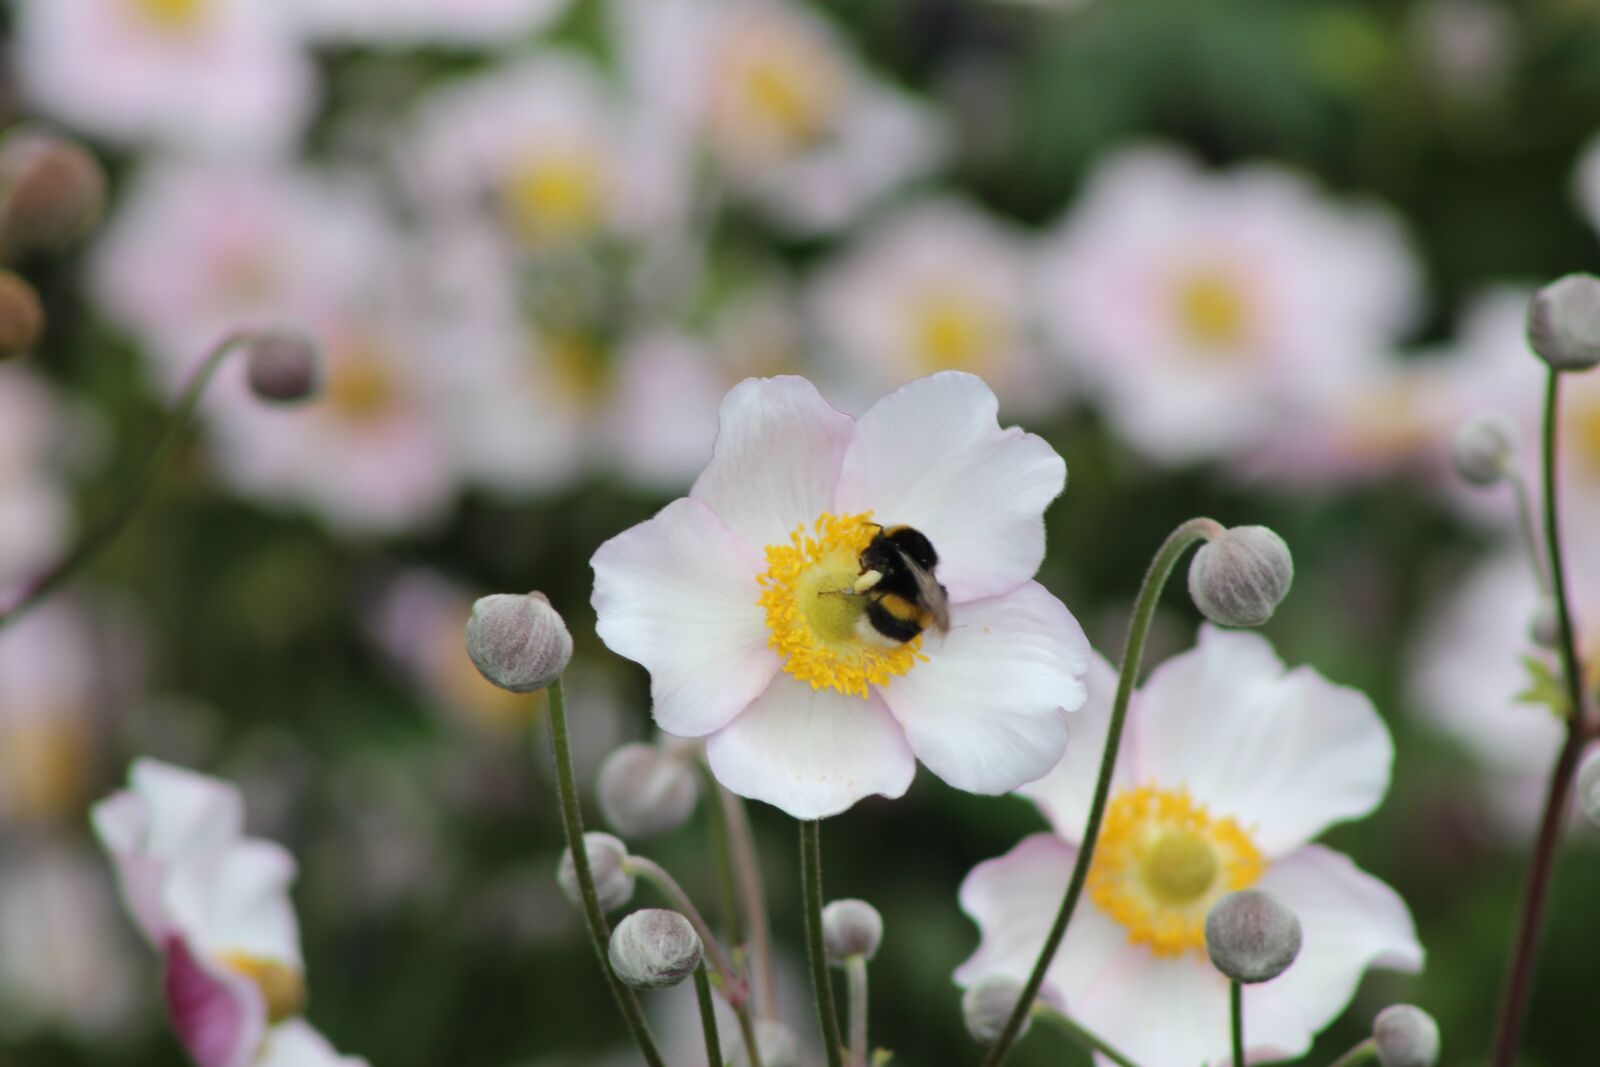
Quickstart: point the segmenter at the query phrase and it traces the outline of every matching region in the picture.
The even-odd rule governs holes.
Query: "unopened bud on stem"
[[[0,362],[30,353],[37,344],[43,332],[45,321],[43,308],[37,293],[30,284],[13,272],[0,270]]]
[[[597,832],[585,833],[583,840],[585,850],[600,906],[603,911],[611,911],[623,906],[632,898],[637,878],[628,868],[628,855],[625,843],[611,835]],[[570,848],[563,852],[557,871],[557,882],[564,895],[576,907],[583,908],[582,896],[573,855]]]
[[[637,989],[660,989],[677,985],[692,974],[700,964],[704,946],[689,920],[679,913],[663,909],[644,909],[628,915],[615,929],[609,945],[609,957],[613,971],[627,984]]]
[[[1211,908],[1205,920],[1206,950],[1217,969],[1230,979],[1245,984],[1255,984],[1275,978],[1291,965],[1299,953],[1302,942],[1301,924],[1296,915],[1269,893],[1261,890],[1247,889],[1226,895]]]
[[[1014,979],[1000,976],[992,976],[982,979],[966,990],[962,999],[963,1018],[969,1034],[981,1044],[991,1045],[999,1038],[1025,988],[1023,984]],[[1025,1015],[1023,1025],[1017,1036],[1019,1040],[1031,1027],[1031,1013]]]
[[[1529,625],[1529,635],[1535,644],[1546,649],[1555,650],[1559,648],[1561,640],[1560,620],[1557,607],[1552,597],[1544,596],[1536,608]]]
[[[1451,442],[1452,461],[1459,476],[1471,485],[1482,487],[1492,486],[1505,479],[1518,447],[1518,427],[1507,417],[1494,412],[1472,419],[1459,428]]]
[[[88,231],[101,216],[105,203],[107,183],[104,169],[84,147],[58,136],[29,128],[9,133],[0,143],[0,231],[7,249],[52,251],[65,248]]]
[[[1259,525],[1229,528],[1199,548],[1189,569],[1188,582],[1192,599],[1206,617],[1217,624],[1232,627],[1258,626],[1268,621],[1291,587],[1294,574],[1292,556],[1285,542],[1270,529]]]
[[[266,331],[247,340],[247,376],[252,391],[262,400],[279,403],[293,403],[307,398],[317,391],[319,383],[318,359],[311,342],[300,335],[279,331]]]
[[[1539,290],[1530,303],[1527,316],[1527,334],[1530,345],[1543,360],[1556,370],[1583,371],[1600,364],[1600,278],[1581,273],[1568,275]]]
[[[1439,1030],[1436,1022],[1428,1013],[1415,1006],[1402,1004],[1388,1007],[1379,1013],[1374,1021],[1373,1035],[1378,1061],[1381,1067],[1434,1067],[1438,1060],[1441,1043]]]
[[[572,657],[573,643],[563,619],[543,594],[535,592],[523,595],[495,594],[481,598],[475,602],[465,630],[466,647],[470,658],[485,678],[501,688],[514,692],[529,692],[546,688],[559,678]]]
[[[842,967],[852,956],[862,956],[869,961],[875,954],[883,937],[883,923],[880,913],[870,904],[860,899],[843,899],[829,903],[822,911],[823,936],[829,964]]]
[[[668,832],[682,825],[692,814],[697,796],[697,778],[687,759],[652,744],[631,742],[611,753],[600,767],[597,784],[597,799],[607,823],[627,838],[648,837]]]

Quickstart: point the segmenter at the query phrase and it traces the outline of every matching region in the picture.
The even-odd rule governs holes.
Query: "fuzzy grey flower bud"
[[[609,834],[592,832],[584,834],[584,845],[600,906],[603,911],[611,911],[623,906],[632,898],[637,877],[629,870],[627,849],[622,841]],[[557,869],[557,882],[563,893],[574,906],[582,908],[582,895],[571,850],[567,849],[563,853]]]
[[[1434,1067],[1439,1057],[1441,1042],[1439,1029],[1434,1019],[1426,1012],[1414,1006],[1402,1004],[1389,1006],[1379,1013],[1374,1021],[1373,1034],[1379,1064],[1383,1067]]]
[[[609,959],[613,970],[626,984],[639,989],[660,989],[677,985],[692,974],[700,964],[704,945],[689,920],[679,913],[663,909],[644,909],[628,915],[614,930],[609,947]]]
[[[1470,420],[1458,429],[1451,443],[1452,461],[1459,476],[1471,485],[1482,487],[1493,486],[1505,478],[1518,446],[1517,426],[1505,415],[1490,413]]]
[[[1219,625],[1234,627],[1258,626],[1266,622],[1289,591],[1294,575],[1292,556],[1285,542],[1270,529],[1261,526],[1232,527],[1200,547],[1189,569],[1188,584],[1192,599],[1206,617]]]
[[[271,402],[290,403],[305,399],[317,391],[319,384],[318,358],[312,343],[302,336],[288,332],[268,331],[253,337],[246,343],[247,373],[249,385],[258,398]]]
[[[1560,620],[1557,607],[1553,599],[1547,596],[1542,597],[1529,624],[1529,635],[1533,642],[1543,648],[1554,650],[1559,647],[1561,640]]]
[[[1600,828],[1600,748],[1591,749],[1584,759],[1577,774],[1576,789],[1579,806],[1588,821],[1597,828]]]
[[[465,630],[466,647],[472,661],[485,678],[501,688],[514,692],[528,692],[546,688],[559,677],[572,657],[573,642],[563,619],[541,592],[523,595],[495,594],[481,598],[475,602]]]
[[[20,129],[0,140],[0,226],[8,249],[53,251],[64,248],[86,233],[102,215],[106,199],[107,178],[99,162],[78,143],[35,129]]]
[[[800,1067],[800,1047],[798,1039],[789,1028],[774,1020],[757,1020],[755,1024],[756,1042],[763,1067]],[[741,1038],[735,1038],[724,1043],[724,1051],[728,1058],[730,1067],[751,1067],[752,1062]]]
[[[1024,990],[1024,985],[1014,979],[1000,976],[991,976],[980,980],[966,990],[962,998],[963,1018],[968,1031],[980,1044],[991,1045],[998,1039]],[[1031,1013],[1025,1016],[1018,1038],[1026,1034],[1031,1025]]]
[[[30,284],[12,272],[0,270],[0,362],[30,353],[38,342],[43,332],[45,320],[42,304],[36,292]]]
[[[844,899],[830,902],[822,911],[823,936],[829,964],[843,966],[850,957],[859,955],[869,960],[875,955],[883,935],[883,923],[880,913],[870,904],[860,899]]]
[[[1302,929],[1298,917],[1271,894],[1261,890],[1247,889],[1226,895],[1209,910],[1205,923],[1206,948],[1213,963],[1225,976],[1241,983],[1254,984],[1275,978],[1293,963],[1302,946]]]
[[[1565,276],[1539,290],[1530,303],[1527,316],[1527,334],[1530,345],[1545,362],[1557,370],[1583,371],[1600,364],[1600,277],[1578,273]]]
[[[697,796],[696,776],[686,759],[651,744],[631,742],[611,753],[600,766],[597,784],[597,799],[607,823],[627,838],[648,837],[668,832],[682,825],[693,813]]]

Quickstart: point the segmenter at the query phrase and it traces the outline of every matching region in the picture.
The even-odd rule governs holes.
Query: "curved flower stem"
[[[719,898],[718,905],[725,933],[735,953],[739,954],[745,938],[741,916],[741,910],[734,870],[733,850],[729,820],[719,785],[707,764],[701,761],[698,765],[707,793],[707,809],[709,836],[716,865]]]
[[[107,547],[135,512],[189,424],[204,391],[224,359],[250,334],[234,331],[220,340],[191,374],[177,406],[168,417],[155,444],[114,505],[85,531],[74,547],[50,569],[26,583],[9,598],[0,598],[0,628],[4,626],[44,600],[72,578]]]
[[[736,1014],[737,1021],[740,1029],[742,1041],[746,1050],[746,1058],[750,1067],[763,1067],[763,1063],[753,1019],[748,1011],[740,1010]]]
[[[850,1067],[868,1067],[868,980],[867,961],[864,956],[858,954],[850,957],[846,965],[848,985],[848,1011]]]
[[[1045,974],[1059,948],[1088,875],[1108,799],[1130,698],[1137,679],[1145,638],[1165,584],[1181,555],[1197,541],[1213,539],[1225,530],[1220,524],[1208,518],[1195,518],[1180,525],[1167,538],[1154,557],[1138,592],[1123,654],[1118,683],[1096,788],[1079,851],[1063,900],[1041,952],[1006,1025],[983,1061],[985,1067],[995,1067],[1000,1064],[1015,1042],[1043,984]]]
[[[732,860],[738,891],[742,899],[749,940],[750,967],[758,1011],[762,1018],[775,1019],[777,1012],[777,995],[766,901],[754,836],[743,800],[718,783],[716,789],[727,822],[732,849]]]
[[[1352,1048],[1332,1064],[1329,1067],[1356,1067],[1376,1058],[1376,1044],[1375,1039],[1369,1037]]]
[[[1237,981],[1230,981],[1230,1011],[1232,1054],[1232,1067],[1245,1067],[1246,1062],[1244,1054],[1243,985]]]
[[[687,918],[704,944],[706,955],[722,979],[725,999],[738,1010],[743,1010],[742,1006],[747,998],[744,981],[698,909],[681,885],[660,865],[642,855],[628,855],[626,867],[651,883]]]
[[[815,820],[801,821],[801,858],[803,874],[805,924],[812,975],[813,991],[829,1067],[843,1067],[842,1042],[824,944],[821,918],[822,900],[820,822]]]
[[[1590,730],[1566,584],[1559,522],[1557,433],[1559,416],[1560,373],[1551,369],[1547,385],[1543,433],[1544,530],[1551,586],[1559,627],[1561,659],[1569,703],[1566,738],[1553,769],[1526,882],[1523,903],[1505,981],[1491,1053],[1492,1067],[1513,1067],[1524,1028],[1550,879],[1565,813],[1582,750]]]
[[[1098,1054],[1119,1067],[1139,1067],[1136,1063],[1090,1031],[1081,1026],[1064,1013],[1044,1004],[1040,1004],[1036,1009],[1036,1015],[1056,1026],[1086,1050]]]
[[[561,678],[549,687],[549,723],[560,805],[567,839],[582,900],[587,929],[602,970],[627,1025],[649,1067],[666,1067],[635,994],[613,973],[608,957],[610,929],[599,901],[584,842],[584,834],[572,761]]]
[[[695,970],[693,976],[706,1047],[709,1067],[724,1067],[725,1061],[722,1054],[709,982],[704,963]]]

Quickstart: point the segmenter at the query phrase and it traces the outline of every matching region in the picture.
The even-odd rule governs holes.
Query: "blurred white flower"
[[[277,0],[18,0],[12,56],[25,93],[41,111],[83,131],[133,145],[157,144],[175,150],[221,155],[267,155],[289,148],[310,114],[315,88],[312,66],[294,40]]]
[[[868,75],[832,26],[808,8],[781,0],[616,0],[614,5],[624,65],[636,95],[656,112],[653,120],[692,153],[694,144],[705,143],[731,187],[783,224],[802,231],[825,231],[845,225],[893,188],[932,169],[945,154],[945,133],[931,112],[908,95]]]
[[[1204,920],[1210,906],[1228,892],[1252,886],[1273,893],[1302,920],[1304,940],[1298,960],[1280,977],[1253,988],[1245,1000],[1247,1050],[1260,1059],[1296,1059],[1346,1005],[1368,966],[1420,970],[1424,958],[1406,905],[1392,890],[1336,852],[1309,842],[1333,823],[1365,815],[1378,805],[1388,786],[1393,750],[1387,730],[1365,695],[1330,683],[1308,667],[1286,670],[1264,637],[1202,626],[1197,647],[1158,666],[1135,695],[1085,893],[1045,981],[1045,995],[1099,1037],[1145,1067],[1184,1067],[1225,1061],[1229,1053],[1228,980],[1211,966],[1204,947]],[[993,975],[1021,980],[1028,976],[1069,879],[1089,809],[1117,680],[1110,666],[1096,657],[1068,755],[1052,772],[1021,791],[1041,807],[1055,832],[1030,836],[1004,856],[975,867],[961,887],[961,906],[981,927],[980,948],[955,973],[963,987]]]
[[[1582,153],[1573,178],[1574,193],[1580,208],[1591,225],[1600,232],[1600,135],[1596,135],[1588,143]]]
[[[812,289],[812,312],[829,350],[866,395],[876,395],[927,374],[949,369],[975,372],[992,386],[1008,411],[1047,412],[1061,398],[1063,371],[1036,343],[1027,286],[1032,254],[1022,234],[985,215],[976,206],[954,199],[930,199],[908,204],[877,222],[840,257],[817,274]]]
[[[572,0],[280,0],[288,10],[287,15],[304,33],[319,39],[345,43],[398,46],[427,45],[472,45],[494,47],[545,28],[565,12]]]
[[[1149,146],[1125,149],[1094,171],[1079,203],[1048,238],[1038,270],[1039,313],[1064,358],[1099,395],[1112,422],[1130,443],[1157,461],[1172,463],[1235,457],[1264,445],[1283,428],[1297,425],[1371,380],[1371,364],[1386,357],[1418,311],[1418,269],[1394,217],[1375,206],[1338,204],[1294,172],[1263,164],[1208,174],[1180,152]]]
[[[949,783],[972,792],[1002,793],[1045,772],[1066,744],[1066,711],[1080,703],[1088,645],[1071,613],[1032,578],[1044,555],[1043,510],[1063,489],[1066,465],[1041,438],[997,425],[997,400],[979,378],[948,371],[910,384],[875,404],[859,421],[834,410],[804,378],[751,379],[724,399],[712,460],[686,497],[602,545],[593,558],[598,633],[609,647],[651,671],[654,718],[662,729],[678,736],[706,736],[709,765],[726,787],[807,820],[837,814],[871,793],[898,797],[909,787],[918,758]],[[896,644],[865,628],[860,600],[830,594],[853,585],[877,524],[910,523],[936,546],[938,579],[948,591],[952,628]]]
[[[225,782],[144,758],[133,763],[128,788],[99,803],[92,814],[96,832],[113,861],[125,904],[139,930],[165,960],[164,996],[173,1030],[198,1067],[365,1067],[362,1059],[340,1057],[298,1017],[306,993],[298,924],[287,893],[296,871],[290,854],[272,842],[243,836],[243,804],[238,790]]]
[[[69,498],[61,479],[60,451],[66,437],[62,407],[48,385],[30,370],[16,365],[0,366],[0,596],[44,568],[64,550],[72,522]]]
[[[81,819],[92,777],[96,748],[95,741],[96,683],[104,676],[83,616],[69,604],[57,601],[42,605],[6,627],[0,646],[0,827],[46,823],[63,824]]]

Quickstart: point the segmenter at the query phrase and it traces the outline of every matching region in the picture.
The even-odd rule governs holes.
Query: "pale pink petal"
[[[1080,842],[1086,824],[1104,752],[1118,678],[1115,669],[1098,653],[1092,653],[1085,682],[1087,698],[1083,706],[1072,715],[1070,722],[1071,737],[1064,756],[1046,775],[1021,787],[1018,791],[1038,805],[1058,835],[1070,842]],[[1125,728],[1112,784],[1113,794],[1124,787],[1135,785],[1133,731]]]
[[[828,688],[815,689],[782,673],[735,721],[708,737],[706,751],[711,768],[720,782],[739,795],[769,803],[798,819],[813,820],[840,813],[868,795],[902,796],[915,774],[915,758],[900,726],[876,693],[865,699]]]
[[[654,717],[662,729],[681,736],[701,736],[728,723],[767,688],[781,661],[767,646],[768,634],[756,578],[766,567],[757,550],[730,530],[704,501],[682,497],[651,518],[602,544],[591,561],[596,576],[592,600],[597,616],[596,631],[612,650],[650,670]]]
[[[161,896],[166,909],[196,951],[216,955],[233,951],[299,969],[303,967],[297,920],[288,893],[297,870],[292,856],[276,843],[258,839],[244,839],[230,844],[219,856],[209,862],[172,865],[166,872]]]
[[[259,989],[252,980],[219,967],[210,966],[195,957],[181,938],[168,941],[164,993],[171,1026],[197,1067],[244,1067],[253,1063],[265,1034],[268,1008]]]
[[[1032,578],[1045,555],[1044,510],[1065,487],[1066,465],[1045,440],[1015,428],[1001,430],[997,420],[998,401],[982,380],[968,374],[945,372],[910,383],[879,401],[861,418],[843,463],[835,505],[842,513],[870,510],[880,524],[910,524],[928,535],[941,559],[936,574],[956,602],[1002,594]]]
[[[788,544],[791,534],[802,522],[808,526],[822,513],[832,509],[841,464],[853,430],[853,420],[829,406],[810,382],[798,377],[747,379],[729,392],[722,403],[711,461],[695,482],[690,496],[705,503],[738,535],[758,550],[768,544]]]
[[[1141,688],[1139,715],[1135,721],[1138,779],[1171,789],[1182,787],[1215,815],[1232,816],[1250,831],[1255,844],[1270,857],[1283,855],[1314,837],[1331,824],[1366,814],[1379,804],[1388,786],[1393,755],[1391,737],[1368,698],[1357,690],[1335,685],[1307,666],[1286,672],[1261,635],[1204,626],[1197,647],[1160,665]]]
[[[268,1034],[265,1047],[253,1067],[368,1067],[364,1058],[342,1056],[320,1033],[303,1020],[295,1019],[279,1025]]]
[[[1074,1019],[1142,1067],[1198,1067],[1202,1064],[1222,1065],[1229,1061],[1230,1037],[1228,983],[1202,953],[1190,952],[1178,957],[1157,957],[1146,946],[1124,943],[1077,999],[1069,999],[1068,1010]],[[1247,1024],[1246,1035],[1249,1049],[1255,1047]]]
[[[1061,757],[1068,735],[1067,711],[1082,706],[1090,649],[1081,628],[1065,606],[1037,582],[1028,582],[1004,595],[955,605],[949,634],[926,633],[923,648],[928,659],[881,689],[882,696],[904,728],[913,749],[927,767],[951,785],[974,793],[1005,793],[1046,773]]]

